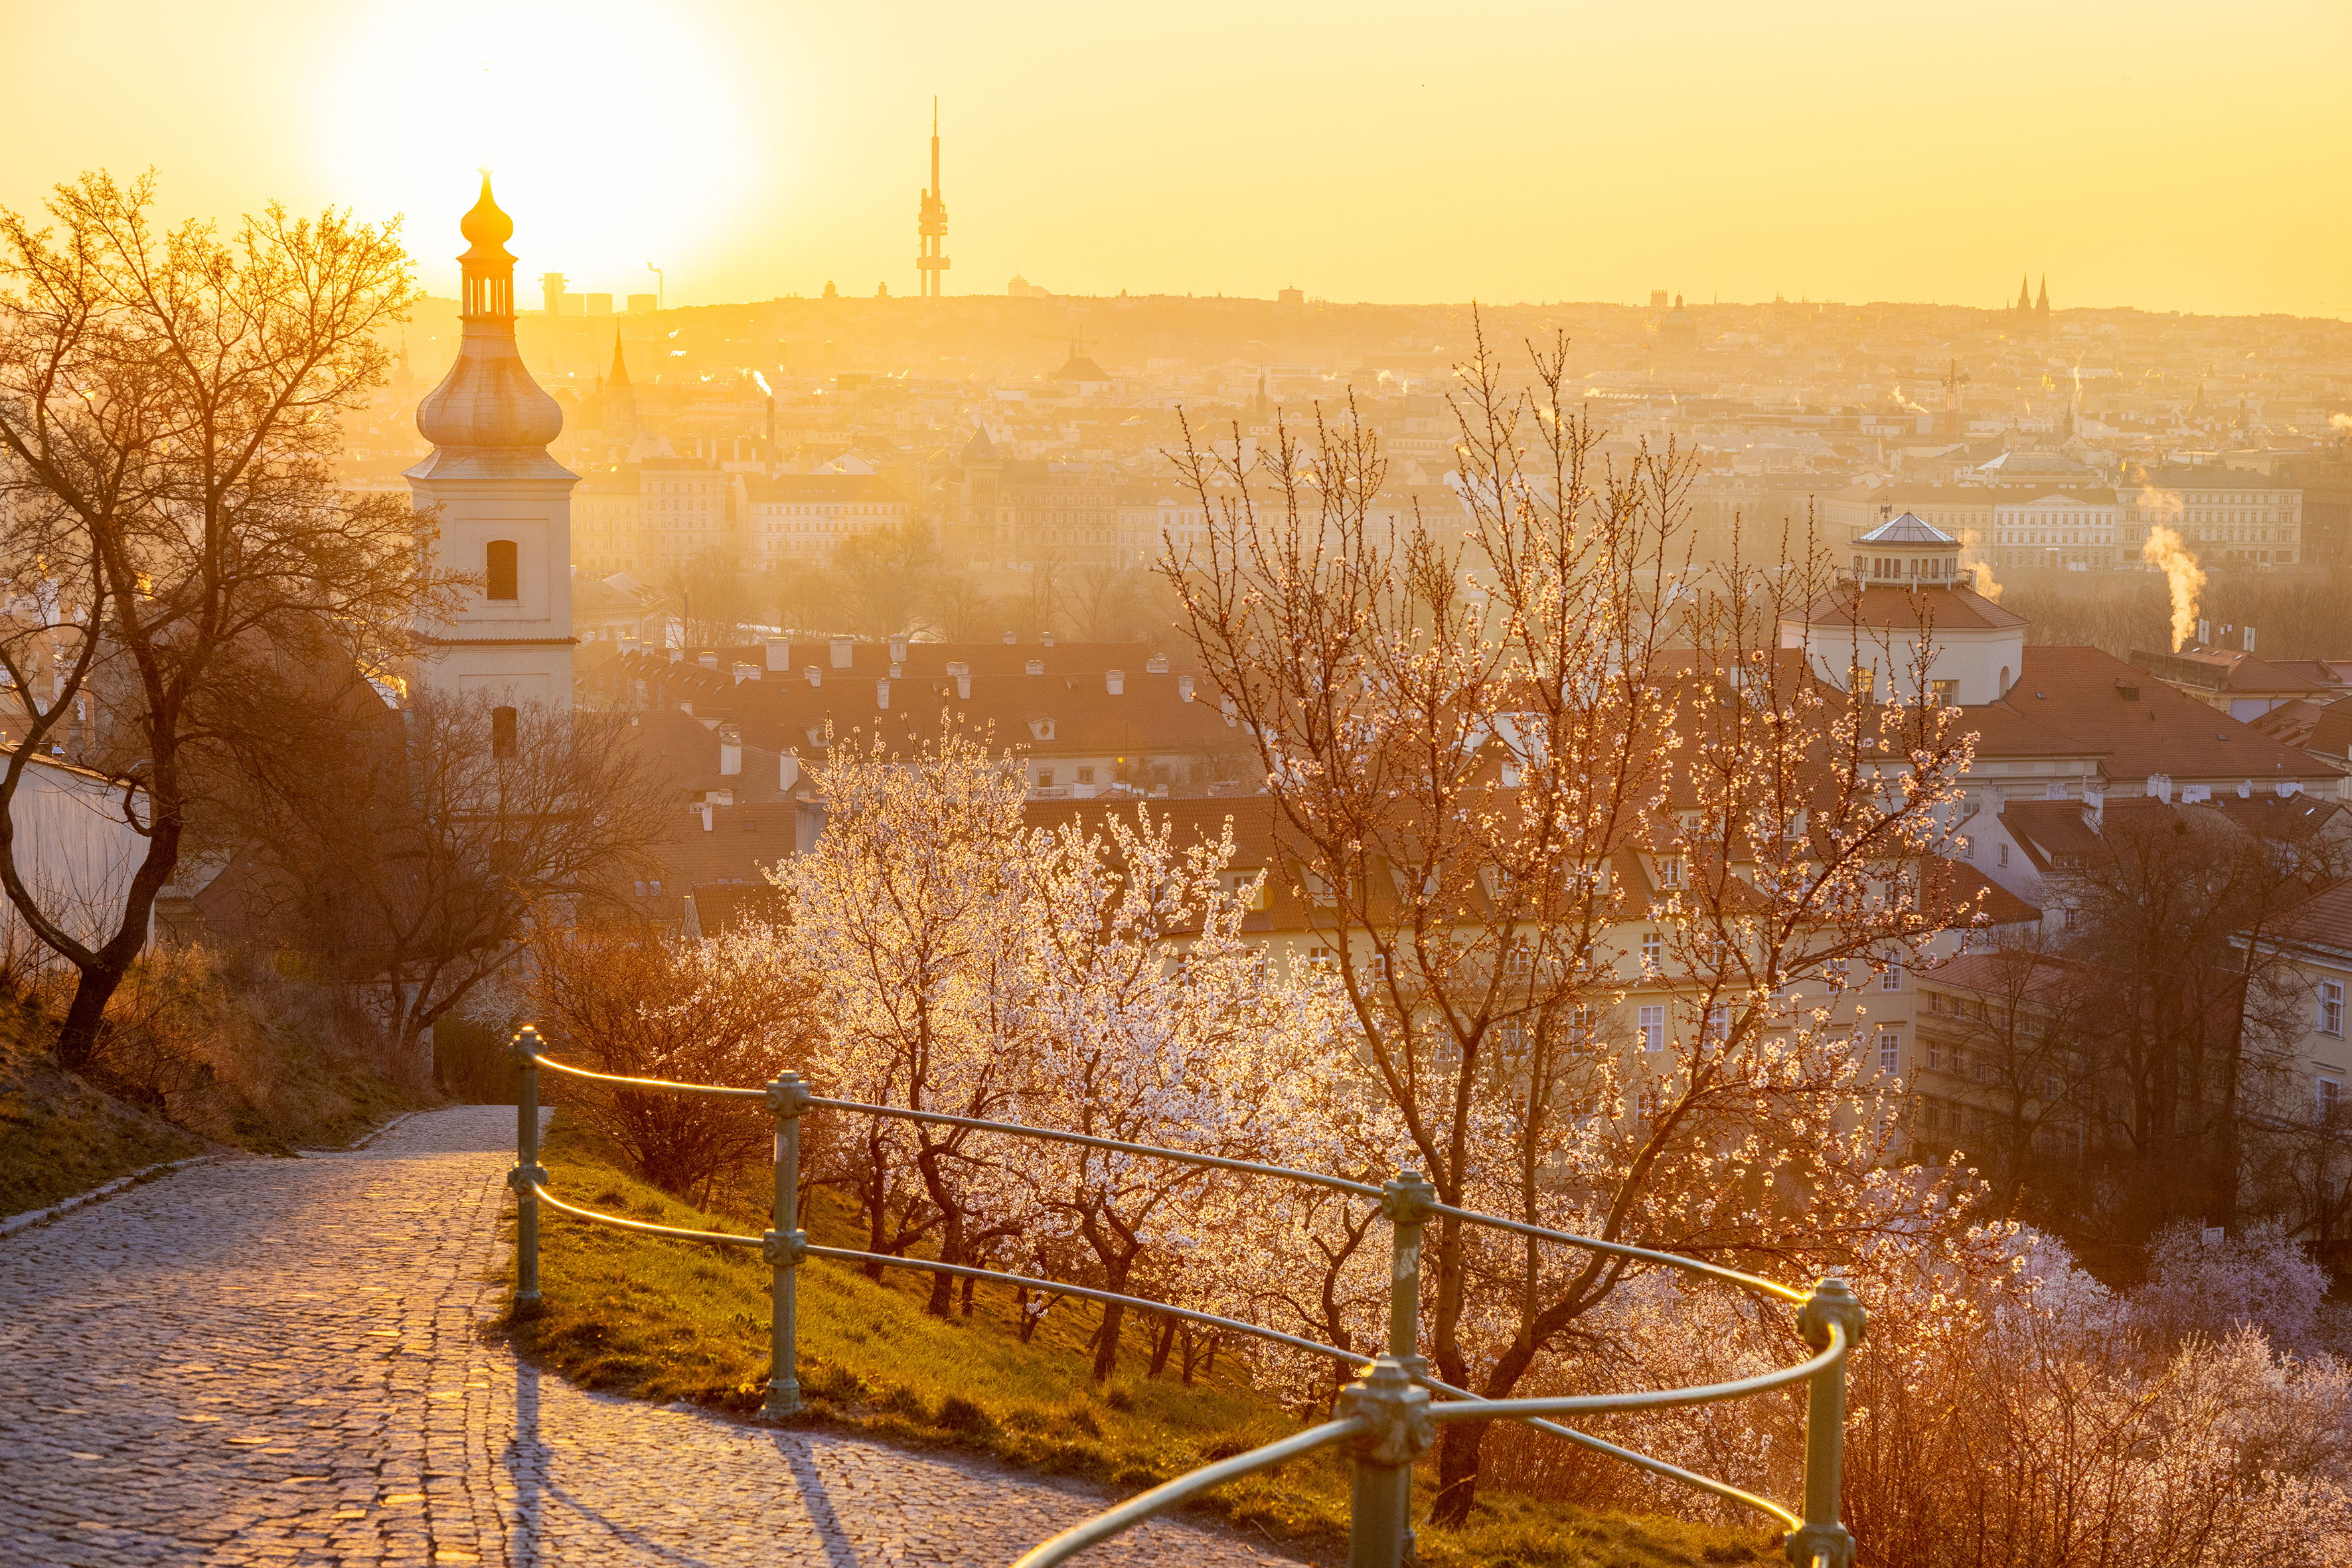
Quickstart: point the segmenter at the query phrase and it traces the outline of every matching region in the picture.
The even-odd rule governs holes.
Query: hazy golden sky
[[[269,199],[402,214],[431,288],[453,290],[456,226],[480,163],[495,167],[526,275],[563,269],[581,291],[646,290],[659,263],[674,304],[915,286],[913,226],[932,93],[943,99],[951,292],[1001,292],[1015,270],[1057,292],[1270,292],[1288,283],[1331,300],[1642,300],[1652,287],[1706,297],[2000,301],[2024,269],[2049,273],[2055,303],[2352,316],[2352,6],[2339,0],[1795,4],[1207,3],[788,4],[772,0],[0,0],[0,200],[20,207],[83,167],[157,168],[173,210],[229,216]]]

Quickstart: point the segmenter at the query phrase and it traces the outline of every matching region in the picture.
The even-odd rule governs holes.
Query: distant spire
[[[2029,275],[2021,273],[2021,288],[2016,309],[2021,315],[2030,312],[2032,309],[2032,299]]]
[[[2047,289],[2046,273],[2042,279],[2040,293],[2034,307],[2035,313],[2038,320],[2046,323],[2050,311],[2050,305]]]
[[[630,383],[624,358],[621,331],[616,328],[613,364],[609,378],[610,384],[616,386],[628,386]]]

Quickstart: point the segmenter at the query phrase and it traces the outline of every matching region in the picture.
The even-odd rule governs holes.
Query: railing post
[[[1391,1226],[1392,1261],[1388,1352],[1413,1371],[1425,1371],[1425,1363],[1418,1352],[1418,1313],[1421,1293],[1420,1273],[1422,1238],[1430,1206],[1438,1200],[1434,1186],[1418,1172],[1405,1169],[1383,1185],[1382,1211]]]
[[[1415,1382],[1428,1368],[1418,1348],[1422,1237],[1430,1207],[1438,1198],[1433,1185],[1416,1171],[1404,1170],[1384,1185],[1381,1209],[1391,1226],[1392,1260],[1387,1351],[1358,1381],[1341,1392],[1341,1414],[1365,1415],[1383,1423],[1384,1437],[1359,1443],[1352,1486],[1349,1568],[1392,1568],[1407,1560],[1413,1541],[1411,1521],[1412,1458],[1428,1446],[1427,1394]],[[1419,1403],[1409,1411],[1396,1403],[1400,1388],[1419,1394]],[[1417,1444],[1408,1440],[1412,1421],[1422,1436]]]
[[[1400,1358],[1383,1353],[1353,1383],[1342,1389],[1335,1409],[1339,1418],[1364,1418],[1373,1430],[1355,1440],[1348,1568],[1402,1568],[1411,1549],[1410,1508],[1413,1460],[1433,1441],[1433,1426],[1427,1415],[1431,1395]]]
[[[1811,1380],[1806,1434],[1804,1524],[1784,1537],[1784,1548],[1793,1568],[1851,1568],[1854,1553],[1854,1540],[1839,1521],[1847,1356],[1843,1356]],[[1816,1284],[1797,1314],[1797,1326],[1806,1343],[1817,1353],[1828,1348],[1832,1323],[1840,1326],[1848,1352],[1863,1339],[1866,1318],[1863,1306],[1844,1280],[1826,1277]]]
[[[762,1255],[772,1268],[772,1372],[761,1412],[762,1419],[780,1419],[798,1413],[803,1405],[796,1373],[796,1269],[805,1258],[806,1236],[797,1223],[797,1197],[801,1119],[809,1108],[810,1088],[795,1072],[785,1072],[766,1086],[766,1104],[774,1121],[772,1226],[762,1237]]]
[[[544,1042],[534,1026],[526,1024],[511,1038],[509,1057],[518,1070],[517,1163],[508,1181],[517,1198],[517,1279],[513,1304],[518,1316],[535,1310],[541,1299],[539,1276],[539,1209],[535,1187],[545,1184],[547,1173],[539,1162],[539,1069],[533,1058],[544,1051]]]

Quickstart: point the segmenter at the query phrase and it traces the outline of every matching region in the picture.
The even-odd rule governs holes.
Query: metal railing
[[[1340,1443],[1353,1458],[1349,1568],[1399,1568],[1410,1552],[1412,1465],[1433,1445],[1438,1422],[1514,1419],[1659,1476],[1766,1514],[1784,1527],[1783,1548],[1794,1568],[1851,1568],[1854,1542],[1839,1520],[1847,1355],[1864,1336],[1864,1309],[1843,1279],[1825,1277],[1806,1292],[1699,1259],[1538,1226],[1441,1204],[1428,1180],[1409,1170],[1381,1186],[1297,1170],[1026,1125],[817,1097],[794,1072],[757,1089],[598,1074],[547,1058],[536,1029],[525,1026],[509,1046],[520,1077],[517,1165],[509,1177],[518,1201],[517,1308],[539,1302],[539,1205],[594,1224],[688,1242],[758,1248],[772,1270],[772,1368],[761,1416],[776,1420],[798,1414],[796,1269],[808,1258],[984,1280],[1136,1308],[1333,1358],[1359,1373],[1338,1394],[1334,1420],[1201,1468],[1138,1495],[1031,1550],[1013,1568],[1048,1568],[1220,1485]],[[1147,1299],[1003,1271],[810,1244],[797,1219],[801,1118],[824,1110],[970,1128],[1322,1186],[1378,1203],[1391,1229],[1392,1264],[1387,1349],[1371,1357],[1230,1318]],[[1793,1366],[1727,1383],[1658,1391],[1555,1397],[1487,1399],[1433,1378],[1418,1351],[1423,1229],[1441,1216],[1714,1279],[1795,1307],[1795,1328],[1814,1354]],[[556,1198],[538,1161],[540,1069],[627,1089],[760,1101],[774,1121],[772,1228],[756,1237],[660,1226],[595,1212]],[[1579,1431],[1549,1418],[1702,1405],[1760,1394],[1802,1383],[1809,1385],[1802,1511]]]

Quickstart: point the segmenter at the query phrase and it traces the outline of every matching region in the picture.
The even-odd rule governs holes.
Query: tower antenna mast
[[[938,298],[942,294],[943,272],[950,264],[942,250],[947,226],[947,213],[941,192],[938,98],[934,97],[930,149],[930,186],[919,197],[919,293],[923,298]]]

